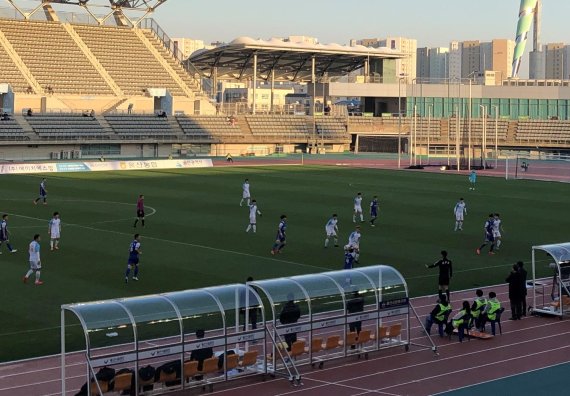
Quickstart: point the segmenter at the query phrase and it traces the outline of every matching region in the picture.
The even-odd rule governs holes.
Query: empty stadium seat
[[[27,122],[34,130],[40,138],[47,139],[64,140],[87,139],[108,139],[96,118],[84,114],[72,113],[67,114],[63,113],[46,113],[44,114],[36,114],[26,117]]]

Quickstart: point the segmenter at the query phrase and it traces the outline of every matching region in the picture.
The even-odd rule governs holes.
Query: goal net
[[[570,156],[564,155],[542,154],[520,154],[506,158],[505,163],[505,176],[507,180],[525,179],[532,180],[554,181],[561,182],[570,182]]]

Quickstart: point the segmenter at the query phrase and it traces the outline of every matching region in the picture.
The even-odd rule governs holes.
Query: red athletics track
[[[409,353],[398,347],[371,354],[369,360],[357,360],[355,356],[327,362],[324,369],[311,369],[309,365],[301,367],[303,386],[293,387],[285,379],[268,379],[264,383],[256,377],[215,385],[214,394],[224,396],[249,394],[254,395],[321,395],[332,396],[377,394],[382,395],[429,395],[569,361],[570,345],[567,340],[570,335],[570,322],[551,318],[528,317],[516,322],[505,320],[511,315],[505,302],[506,310],[503,317],[503,335],[487,341],[475,340],[458,343],[456,337],[451,340],[434,337],[441,355],[436,358],[431,351],[412,346]],[[50,357],[0,366],[0,396],[48,396],[60,394],[60,370],[58,357]],[[79,356],[71,356],[68,368],[68,385],[77,390],[85,380],[85,366]],[[433,296],[413,299],[412,303],[422,318],[431,310],[435,302]],[[427,344],[427,339],[421,334],[418,321],[413,320],[411,326],[412,342]],[[473,290],[451,294],[456,309],[462,299],[473,299]],[[507,301],[507,286],[484,288],[485,294],[494,289],[502,302]],[[201,393],[201,389],[194,389],[172,395],[195,395]],[[68,395],[75,394],[71,390]]]
[[[303,164],[308,165],[320,165],[361,168],[386,169],[398,170],[397,159],[387,159],[371,158],[365,155],[340,156],[333,158],[317,155],[308,155],[303,158]],[[549,181],[570,182],[570,163],[558,161],[533,161],[527,172],[523,172],[519,168],[518,177],[522,179],[527,179]],[[283,158],[253,159],[243,158],[236,159],[234,163],[228,163],[223,160],[214,160],[214,166],[218,167],[223,166],[263,166],[286,165],[301,165],[301,158],[299,157],[292,159],[285,157]],[[498,162],[497,169],[477,170],[478,175],[504,178],[506,173],[504,160]],[[427,166],[422,170],[410,170],[409,171],[467,175],[469,171],[462,171],[458,172],[453,170],[441,171],[438,166]],[[516,162],[512,159],[509,163],[509,177],[514,179],[514,167]],[[401,161],[402,169],[407,170],[406,168],[409,164],[409,159],[406,158]],[[437,158],[432,160],[432,163],[439,164],[444,164],[446,159]],[[494,165],[493,161],[489,162]]]

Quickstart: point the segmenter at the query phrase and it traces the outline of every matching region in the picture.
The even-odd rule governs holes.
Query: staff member
[[[438,325],[440,338],[444,336],[444,326],[450,313],[452,309],[445,296],[441,296],[439,302],[431,312],[426,318],[425,323],[425,328],[428,335],[431,334],[431,328],[434,323]]]

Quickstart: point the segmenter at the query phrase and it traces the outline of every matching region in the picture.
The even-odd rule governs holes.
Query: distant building
[[[201,49],[205,49],[205,48],[209,49],[213,48],[213,46],[205,44],[203,40],[200,40],[188,38],[173,38],[174,45],[183,55],[185,60],[193,53]]]
[[[442,83],[442,81],[448,78],[449,62],[449,48],[438,47],[430,49],[429,64],[430,64],[429,71],[429,76],[431,81]]]
[[[503,39],[495,39],[490,42],[481,42],[477,40],[466,41],[458,43],[460,47],[461,69],[460,74],[461,78],[474,78],[478,80],[484,78],[486,71],[496,71],[497,83],[511,77],[513,56],[515,43],[511,40]],[[452,44],[452,58],[457,59],[457,50],[453,49],[453,41]],[[456,72],[455,66],[453,67],[454,75]],[[452,68],[450,65],[450,75]]]
[[[462,52],[461,51],[461,43],[457,41],[452,41],[449,48],[448,75],[449,80],[456,80],[460,79],[462,74],[461,71]]]
[[[395,50],[407,55],[405,58],[396,60],[396,76],[403,76],[406,83],[410,83],[417,78],[417,40],[401,37],[388,37],[384,38],[380,38],[354,39],[350,41],[350,46],[361,45],[374,48],[386,47],[390,49]]]
[[[416,72],[417,78],[424,80],[430,79],[430,48],[427,47],[417,48]]]

